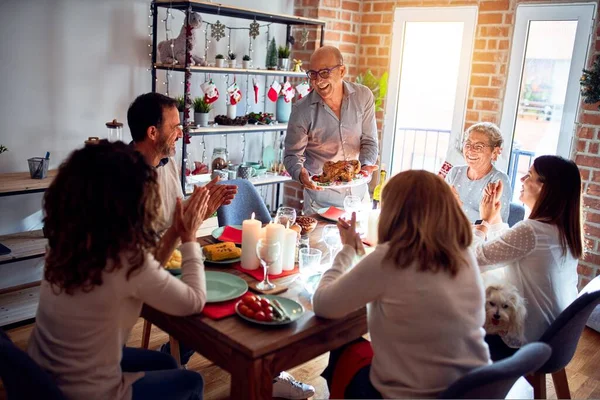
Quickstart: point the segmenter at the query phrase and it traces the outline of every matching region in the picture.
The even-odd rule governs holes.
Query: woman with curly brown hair
[[[176,369],[176,364],[170,355],[148,350],[124,348],[128,336],[139,315],[143,302],[168,314],[182,316],[199,313],[205,304],[206,288],[202,254],[194,235],[202,221],[209,195],[205,189],[197,189],[184,207],[179,199],[172,219],[182,243],[183,271],[182,280],[175,279],[153,257],[158,238],[157,219],[161,205],[155,169],[147,164],[142,155],[121,142],[111,143],[103,141],[75,151],[60,167],[58,174],[44,196],[45,228],[49,243],[35,326],[27,352],[52,375],[68,399],[202,399],[203,378],[195,372]]]

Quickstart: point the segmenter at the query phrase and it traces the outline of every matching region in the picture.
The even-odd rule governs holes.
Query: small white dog
[[[520,347],[526,342],[524,336],[524,323],[526,315],[525,301],[518,291],[513,285],[506,283],[494,283],[486,287],[486,303],[485,305],[486,317],[484,328],[487,334],[493,334],[500,335],[508,346],[513,347]]]

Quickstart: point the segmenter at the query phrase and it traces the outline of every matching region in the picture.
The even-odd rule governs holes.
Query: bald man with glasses
[[[344,189],[320,188],[309,177],[321,173],[325,161],[359,160],[363,169],[370,173],[377,170],[378,141],[373,92],[365,86],[343,80],[346,70],[341,53],[336,47],[325,46],[315,50],[310,59],[311,70],[307,71],[313,91],[296,103],[290,116],[285,143],[284,165],[293,178],[304,186],[304,214],[316,213],[318,209],[332,206],[343,207],[344,198],[348,195],[357,195],[370,204],[367,184]]]

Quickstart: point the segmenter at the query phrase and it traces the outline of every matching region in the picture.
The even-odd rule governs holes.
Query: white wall
[[[50,168],[56,168],[72,150],[81,146],[88,136],[106,137],[106,122],[115,118],[125,123],[125,140],[131,140],[125,119],[128,105],[138,95],[151,90],[148,26],[150,1],[130,0],[3,0],[0,5],[0,82],[0,142],[10,150],[0,155],[0,173],[27,171],[27,158],[51,153]],[[0,198],[0,234],[4,234],[41,228],[41,193]],[[0,266],[0,288],[26,282],[39,276],[42,263],[38,260]],[[254,0],[251,8],[285,14],[293,14],[293,0]],[[232,47],[241,61],[248,48],[248,30],[239,30],[232,33]],[[262,140],[261,134],[247,135],[247,160],[259,160]],[[253,57],[257,66],[263,67],[266,54],[266,27],[255,42]],[[221,94],[215,112],[221,114],[225,112],[225,77],[214,76]],[[239,135],[229,135],[230,155],[237,162],[241,156]],[[227,37],[210,44],[209,60],[213,61],[216,52],[227,53]],[[183,73],[173,73],[170,95],[182,94]],[[202,96],[199,86],[204,80],[204,75],[194,75],[192,82],[192,96]],[[237,19],[219,18],[226,26],[247,27],[251,21]],[[206,138],[208,161],[213,147],[225,144],[222,137]],[[285,40],[285,27],[272,25],[271,30],[279,44]],[[183,19],[183,13],[174,10],[173,33],[178,35]],[[192,158],[200,158],[200,138],[193,138]],[[159,14],[159,41],[165,39],[164,24],[160,21],[166,13],[164,9]],[[198,54],[203,55],[204,35],[200,30],[197,35]],[[224,4],[248,7],[245,0],[222,0]],[[164,72],[159,72],[158,92],[165,93]],[[238,82],[245,93],[245,76],[239,76]],[[218,16],[202,15],[206,21],[216,22]],[[248,111],[263,111],[263,105],[253,106]],[[239,114],[245,113],[245,102],[238,106]],[[268,101],[267,111],[273,112],[275,106]],[[263,96],[264,83],[262,79],[260,88]],[[273,138],[266,135],[267,142]]]

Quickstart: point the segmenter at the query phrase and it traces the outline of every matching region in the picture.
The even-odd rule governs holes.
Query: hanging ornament
[[[256,81],[253,79],[254,96],[255,104],[258,104],[259,96],[259,87]]]
[[[242,98],[242,94],[236,82],[233,83],[227,88],[227,92],[229,96],[229,103],[232,105],[236,105]]]
[[[296,88],[296,92],[297,92],[299,96],[298,98],[300,99],[304,97],[310,93],[311,89],[308,83],[309,82],[304,81],[303,82],[297,85]]]
[[[216,86],[213,82],[211,78],[209,81],[207,81],[201,85],[201,88],[204,94],[204,98],[207,103],[209,104],[213,103],[219,98],[219,94],[218,90]]]
[[[305,48],[309,40],[309,31],[305,28],[302,29],[301,34],[300,45],[304,48]]]
[[[281,90],[281,85],[278,81],[274,80],[270,87],[268,91],[268,97],[271,101],[276,102],[279,94]]]
[[[250,22],[249,31],[249,36],[253,38],[254,39],[256,39],[257,36],[259,36],[259,31],[260,25],[254,20],[251,24]]]
[[[217,20],[216,23],[212,24],[211,27],[211,37],[215,39],[218,42],[221,38],[225,37],[225,25],[220,22],[220,20]]]
[[[284,97],[284,101],[287,103],[291,102],[295,94],[295,90],[294,89],[289,82],[285,82],[281,91],[281,92]]]

